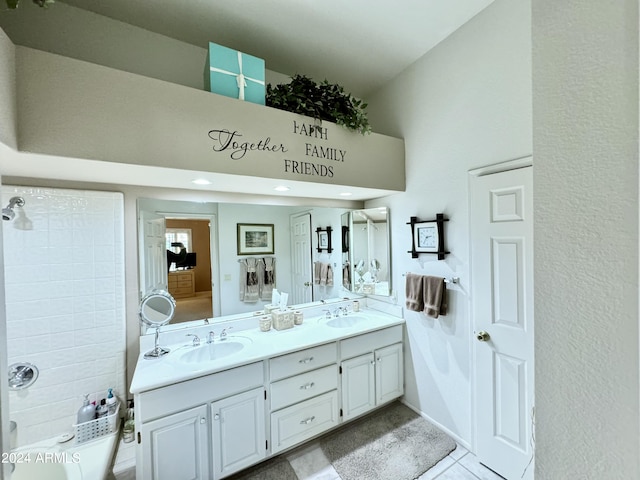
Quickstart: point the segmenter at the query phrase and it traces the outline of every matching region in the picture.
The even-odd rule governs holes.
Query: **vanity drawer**
[[[341,352],[340,356],[342,360],[354,357],[366,353],[370,352],[376,349],[396,343],[402,342],[403,338],[402,324],[365,334],[343,340],[340,343]]]
[[[136,405],[140,405],[140,421],[144,423],[195,406],[220,399],[258,387],[264,387],[264,371],[263,362],[257,362],[167,386],[141,393],[136,401]]]
[[[269,363],[270,367],[270,377],[272,381],[295,375],[321,367],[332,363],[336,363],[337,357],[337,347],[336,342],[296,352],[271,359]]]
[[[337,364],[332,365],[284,379],[271,384],[270,388],[271,396],[271,410],[277,410],[286,406],[296,403],[337,388],[338,380]]]
[[[329,392],[271,414],[271,429],[272,453],[276,453],[289,447],[304,441],[339,424],[338,399],[337,389]]]

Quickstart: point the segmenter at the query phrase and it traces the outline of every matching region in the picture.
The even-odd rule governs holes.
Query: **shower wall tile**
[[[124,289],[124,222],[123,197],[121,193],[48,188],[3,186],[0,191],[5,205],[10,197],[18,195],[25,199],[24,213],[33,223],[33,231],[16,230],[9,221],[3,224],[8,351],[9,363],[28,362],[37,366],[40,372],[38,380],[28,389],[10,392],[10,417],[18,423],[18,445],[33,443],[71,430],[85,394],[89,394],[91,402],[106,397],[107,388],[113,388],[121,401],[126,400],[124,364],[126,351]]]

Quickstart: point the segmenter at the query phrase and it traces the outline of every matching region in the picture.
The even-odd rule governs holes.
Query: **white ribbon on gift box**
[[[252,81],[261,85],[265,85],[264,81],[252,78],[244,75],[243,72],[242,58],[242,54],[239,50],[237,53],[238,57],[239,73],[230,72],[210,65],[210,71],[224,74],[236,76],[237,84],[239,90],[238,99],[245,100],[244,90],[247,85],[246,80]]]

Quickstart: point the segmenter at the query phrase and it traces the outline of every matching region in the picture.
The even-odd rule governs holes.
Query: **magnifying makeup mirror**
[[[144,359],[150,359],[159,358],[167,354],[170,350],[159,346],[158,342],[159,336],[159,328],[164,325],[168,324],[174,316],[175,312],[176,303],[173,297],[165,290],[155,289],[144,296],[140,304],[139,315],[141,322],[148,326],[155,328],[155,347],[144,355]]]

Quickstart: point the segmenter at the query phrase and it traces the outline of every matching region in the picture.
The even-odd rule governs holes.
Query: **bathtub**
[[[32,480],[36,479],[57,480],[105,480],[110,470],[118,438],[118,431],[78,445],[73,439],[65,443],[58,443],[57,439],[49,439],[13,450],[10,455],[15,464],[15,469],[11,477],[12,480]]]

